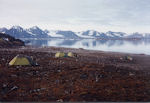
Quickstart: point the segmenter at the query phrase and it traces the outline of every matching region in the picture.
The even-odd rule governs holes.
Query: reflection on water
[[[82,48],[92,50],[97,50],[110,51],[119,52],[136,53],[140,53],[149,54],[150,56],[150,39],[142,40],[98,40],[90,39],[76,40],[72,40],[56,39],[51,39],[49,40],[30,40],[30,45],[43,46],[52,46],[61,47],[78,48]]]

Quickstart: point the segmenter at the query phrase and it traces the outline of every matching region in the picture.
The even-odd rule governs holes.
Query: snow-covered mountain
[[[6,30],[7,32],[7,28],[0,28],[0,33],[5,33]]]
[[[106,34],[102,32],[100,32],[93,30],[89,30],[85,31],[75,33],[80,37],[85,38],[108,38]]]
[[[26,32],[32,35],[37,37],[38,38],[43,38],[48,37],[47,33],[38,27],[36,26],[34,26],[28,29],[26,29]]]
[[[144,35],[137,32],[135,33],[134,33],[128,36],[130,38],[143,38],[144,36]]]
[[[106,35],[110,37],[116,37],[121,38],[127,36],[127,34],[122,32],[115,32],[110,31],[106,32]]]
[[[56,38],[71,39],[75,39],[88,38],[105,39],[110,39],[108,38],[112,39],[112,38],[116,39],[121,38],[150,38],[150,33],[145,33],[143,34],[136,32],[137,33],[127,34],[123,32],[115,32],[109,31],[105,33],[103,32],[99,32],[94,30],[90,30],[79,32],[68,31],[56,30],[43,30],[36,26],[26,29],[23,28],[19,26],[14,26],[9,29],[5,28],[0,28],[0,33],[5,33],[10,35],[16,38]]]
[[[25,30],[21,27],[19,26],[14,26],[9,29],[5,28],[1,28],[0,31],[1,33],[5,33],[10,35],[16,38],[29,38],[34,37]]]

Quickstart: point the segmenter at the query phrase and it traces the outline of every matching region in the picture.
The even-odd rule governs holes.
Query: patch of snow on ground
[[[3,38],[4,40],[9,41],[9,39],[7,38]]]

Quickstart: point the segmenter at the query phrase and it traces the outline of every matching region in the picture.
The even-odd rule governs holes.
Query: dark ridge
[[[19,39],[15,39],[15,38],[7,34],[1,33],[0,34],[0,48],[9,47],[23,46],[25,45],[24,42]]]

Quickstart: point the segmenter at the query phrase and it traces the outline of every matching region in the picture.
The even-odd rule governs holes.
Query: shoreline
[[[62,50],[65,51],[65,50],[70,51],[68,50],[72,51],[76,51],[74,52],[79,51],[83,51],[84,49],[84,53],[86,50],[86,52],[90,52],[95,53],[93,52],[98,53],[98,52],[101,53],[108,53],[106,54],[110,53],[113,54],[111,53],[115,54],[119,54],[132,55],[139,55],[146,56],[150,56],[150,54],[140,53],[134,53],[124,52],[110,51],[96,50],[89,49],[79,48],[74,48],[64,47],[50,46],[39,46],[25,45],[27,46],[18,47],[20,46],[16,47],[12,47],[4,48],[0,48],[2,50],[8,50],[6,49],[15,50],[19,50],[17,49],[24,50],[28,50],[26,49],[34,50],[38,50],[38,51],[43,52],[45,51],[46,52],[49,50],[54,49]],[[39,50],[45,50],[43,51],[41,51]]]

